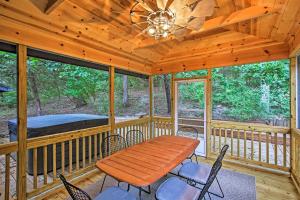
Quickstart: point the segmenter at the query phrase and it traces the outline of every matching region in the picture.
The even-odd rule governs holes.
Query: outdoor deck
[[[286,175],[282,175],[274,174],[269,172],[252,169],[233,164],[225,163],[224,164],[224,168],[253,176],[255,176],[256,180],[256,189],[257,199],[262,200],[280,200],[284,199],[295,200],[299,200],[300,198],[295,187],[292,182],[290,178]],[[103,178],[104,174],[99,172],[77,183],[80,188],[84,188],[99,181],[99,179]],[[69,196],[65,189],[62,190],[53,195],[50,196],[46,199],[50,200],[59,199],[64,200]],[[199,161],[207,163],[212,163],[212,161],[202,158]]]

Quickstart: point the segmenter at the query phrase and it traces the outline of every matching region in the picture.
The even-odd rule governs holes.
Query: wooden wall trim
[[[282,44],[277,44],[267,47],[262,47],[250,49],[243,51],[234,51],[233,49],[231,53],[218,54],[214,54],[199,56],[188,58],[184,60],[180,60],[164,63],[162,64],[158,63],[157,66],[152,68],[152,74],[161,74],[172,73],[195,70],[231,66],[261,62],[277,60],[282,59],[287,59],[289,56],[289,49],[288,45]]]
[[[17,45],[17,67],[18,71],[17,86],[17,117],[18,121],[17,126],[17,139],[18,143],[17,164],[17,198],[20,200],[26,200],[26,167],[27,159],[26,157],[27,153],[26,148],[27,150],[27,50],[26,46],[22,45]]]

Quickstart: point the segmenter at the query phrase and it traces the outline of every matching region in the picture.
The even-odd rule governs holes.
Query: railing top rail
[[[161,121],[170,122],[171,121],[171,117],[155,116],[154,115],[153,120]]]
[[[150,117],[142,117],[144,118],[130,120],[126,121],[119,122],[115,124],[115,128],[119,128],[127,126],[140,124],[145,123],[149,121]]]
[[[88,136],[98,134],[96,133],[100,133],[110,131],[110,127],[109,125],[105,125],[103,126],[99,126],[86,129],[84,129],[73,131],[61,133],[51,135],[43,136],[35,138],[28,139],[27,144],[27,149],[30,149],[48,145],[71,140]]]
[[[9,153],[16,152],[18,151],[18,147],[17,142],[9,142],[11,143],[1,144],[0,145],[0,155],[4,155]]]
[[[212,120],[212,126],[215,128],[222,128],[235,129],[240,130],[238,129],[245,130],[253,131],[270,132],[284,133],[288,133],[290,132],[290,128],[289,127],[273,126],[261,124],[252,123],[248,123],[238,122],[228,121]]]

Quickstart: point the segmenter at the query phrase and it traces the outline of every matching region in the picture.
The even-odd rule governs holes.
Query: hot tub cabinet
[[[94,127],[108,124],[108,118],[109,117],[105,116],[86,114],[59,114],[55,115],[49,115],[32,117],[28,117],[27,126],[27,132],[28,138],[31,138],[49,135],[65,132]],[[13,119],[8,121],[8,125],[9,131],[10,141],[17,141],[17,119]],[[53,146],[49,145],[47,149],[47,171],[48,173],[53,171]],[[43,148],[37,148],[37,174],[43,174],[43,158]],[[27,171],[30,175],[33,175],[33,149],[28,150]],[[62,161],[61,144],[56,144],[56,163],[57,169],[61,169]],[[65,166],[69,165],[69,142],[65,142],[64,148],[65,150]],[[89,142],[86,142],[87,147],[86,150],[86,159],[89,154],[89,149],[92,149],[91,155],[94,156],[94,137],[92,137],[91,148],[89,148]],[[72,163],[76,162],[76,142],[74,139],[72,142]],[[83,158],[82,155],[82,138],[79,141],[79,158],[81,162]],[[100,144],[100,137],[97,137],[97,143]],[[86,137],[85,141],[89,141],[88,137]]]

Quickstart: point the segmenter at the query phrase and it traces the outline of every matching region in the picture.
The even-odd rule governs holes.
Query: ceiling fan
[[[147,34],[152,37],[158,40],[173,35],[176,37],[181,37],[186,34],[190,32],[199,30],[205,21],[205,17],[212,16],[215,6],[215,0],[137,0],[135,2],[130,10],[130,16],[131,24],[138,27],[142,31],[139,35],[143,34]]]

